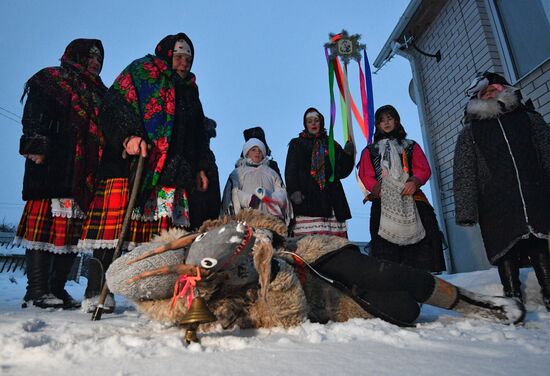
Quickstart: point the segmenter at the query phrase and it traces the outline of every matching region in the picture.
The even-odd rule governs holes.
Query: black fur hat
[[[478,92],[482,90],[488,86],[494,84],[500,84],[506,86],[511,86],[507,80],[502,76],[498,74],[493,72],[486,71],[482,73],[478,72],[470,85],[466,91],[466,95],[471,97],[476,96]]]

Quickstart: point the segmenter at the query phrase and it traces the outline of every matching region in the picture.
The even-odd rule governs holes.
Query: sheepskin
[[[227,216],[216,220],[206,221],[199,230],[204,233],[217,228],[221,229],[232,223],[245,222],[254,229],[253,245],[250,251],[256,276],[256,280],[243,286],[236,286],[229,284],[222,278],[198,282],[198,292],[204,297],[209,308],[217,316],[217,321],[199,326],[201,331],[208,331],[220,326],[225,329],[236,327],[244,328],[293,327],[309,319],[316,322],[344,321],[354,317],[371,318],[355,301],[324,281],[308,273],[303,287],[300,282],[292,261],[286,251],[293,251],[309,263],[313,263],[322,256],[349,244],[349,240],[332,236],[309,236],[293,239],[284,239],[287,229],[283,222],[269,215],[254,210],[245,210],[234,216]],[[142,297],[133,299],[140,310],[155,320],[179,325],[187,309],[183,299],[178,300],[177,306],[171,309],[171,295],[176,276],[174,276],[166,291],[158,294],[161,298],[150,298],[151,294],[146,294]],[[158,289],[156,283],[148,280],[156,277],[146,278],[148,289]],[[126,281],[138,272],[121,271],[127,274],[119,279]],[[125,287],[124,293],[127,297],[130,287]],[[177,255],[185,257],[185,253],[179,250]],[[129,268],[126,261],[120,269]],[[152,250],[158,243],[146,248]],[[272,275],[272,270],[277,270],[277,275]],[[280,243],[275,250],[274,243]],[[148,259],[135,263],[138,265]],[[169,296],[165,295],[169,289]]]

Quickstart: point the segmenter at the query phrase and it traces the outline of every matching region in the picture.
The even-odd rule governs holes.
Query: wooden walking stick
[[[131,215],[134,208],[139,189],[145,158],[140,154],[137,165],[131,191],[130,197],[127,206],[121,230],[116,247],[114,252],[112,262],[119,257],[122,251],[122,247],[130,224]],[[104,303],[109,291],[106,281],[105,281],[98,301],[98,305],[92,315],[91,320],[94,321],[100,321],[103,311]]]

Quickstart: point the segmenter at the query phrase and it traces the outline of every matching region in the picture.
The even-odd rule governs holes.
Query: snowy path
[[[90,322],[90,315],[79,311],[45,310],[33,308],[23,310],[19,308],[26,281],[20,274],[0,273],[0,375],[148,375],[152,374],[209,375],[415,375],[550,375],[550,314],[542,307],[534,272],[522,269],[522,281],[527,280],[528,312],[525,325],[518,327],[500,325],[481,320],[466,319],[443,310],[425,306],[416,329],[402,329],[379,320],[354,320],[344,323],[323,325],[307,323],[295,328],[270,330],[218,332],[201,335],[201,344],[182,345],[182,331],[148,320],[127,303],[120,304],[114,315],[104,315],[100,322]],[[445,278],[456,284],[479,292],[497,295],[501,291],[496,270],[452,275]],[[84,281],[79,285],[74,283],[68,287],[73,296],[82,296]]]

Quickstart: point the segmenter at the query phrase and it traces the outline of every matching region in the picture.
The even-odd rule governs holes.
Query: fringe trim
[[[81,251],[76,245],[72,246],[57,246],[50,243],[29,241],[29,240],[19,237],[15,237],[13,241],[13,246],[29,249],[39,250],[46,251],[57,254],[81,253]]]
[[[93,250],[100,249],[115,249],[118,243],[118,239],[110,240],[100,240],[84,239],[80,239],[77,246],[79,252],[85,253],[89,253]],[[125,241],[122,250],[130,251],[144,243],[130,242]]]

